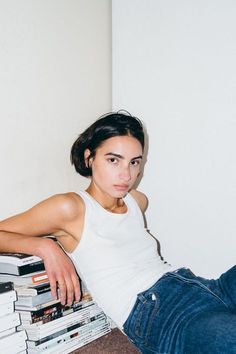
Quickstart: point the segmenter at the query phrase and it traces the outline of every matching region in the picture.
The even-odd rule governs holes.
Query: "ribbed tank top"
[[[121,329],[133,307],[136,300],[137,294],[147,289],[155,283],[163,274],[176,268],[162,261],[157,251],[157,242],[147,231],[144,226],[144,222],[142,213],[135,199],[128,193],[124,199],[127,208],[127,212],[123,214],[118,214],[110,212],[105,209],[92,197],[86,192],[78,192],[85,204],[85,215],[84,226],[81,241],[73,252],[69,254],[81,278],[97,303],[103,310]]]

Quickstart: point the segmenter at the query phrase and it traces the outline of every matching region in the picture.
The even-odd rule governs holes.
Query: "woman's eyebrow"
[[[106,156],[111,155],[121,159],[125,159],[125,157],[119,154],[111,152],[109,152],[104,155]],[[139,155],[139,156],[132,158],[131,161],[138,159],[142,159],[142,155]]]
[[[142,159],[142,155],[139,155],[139,156],[132,158],[131,161],[138,159]]]

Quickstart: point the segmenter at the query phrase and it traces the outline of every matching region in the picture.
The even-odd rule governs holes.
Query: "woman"
[[[58,284],[62,303],[69,303],[80,298],[79,283],[75,268],[88,287],[94,299],[128,336],[142,353],[171,353],[175,354],[188,353],[236,353],[236,281],[236,266],[224,274],[217,280],[209,280],[197,277],[188,269],[174,267],[163,261],[158,254],[156,241],[146,230],[144,226],[143,214],[147,206],[147,199],[144,194],[132,189],[141,171],[144,147],[144,134],[142,124],[137,118],[117,112],[105,115],[94,123],[82,133],[72,146],[71,160],[77,172],[92,179],[86,191],[56,195],[40,203],[24,213],[12,217],[0,223],[0,251],[19,252],[37,255],[44,260],[53,295],[57,297],[56,290]],[[53,234],[63,248],[50,239],[40,236]]]

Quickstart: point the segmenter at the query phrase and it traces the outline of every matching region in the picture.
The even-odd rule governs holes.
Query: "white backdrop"
[[[190,266],[192,270],[205,276],[216,276],[236,263],[236,112],[236,3],[232,0],[179,0],[112,0],[113,22],[113,109],[124,108],[139,116],[145,123],[149,136],[149,151],[143,179],[139,187],[149,198],[149,208],[147,212],[148,225],[152,233],[160,239],[163,257],[170,262]]]
[[[20,0],[0,0],[0,125],[1,129],[0,148],[0,219],[22,211],[52,194],[82,189],[89,183],[76,173],[70,163],[70,148],[79,133],[100,115],[111,110],[111,29],[110,0],[102,0],[98,2],[91,0]]]

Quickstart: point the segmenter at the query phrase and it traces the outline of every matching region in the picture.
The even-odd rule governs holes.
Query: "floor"
[[[119,329],[115,328],[110,333],[92,342],[87,345],[72,352],[71,354],[136,354],[140,353],[127,338]]]

